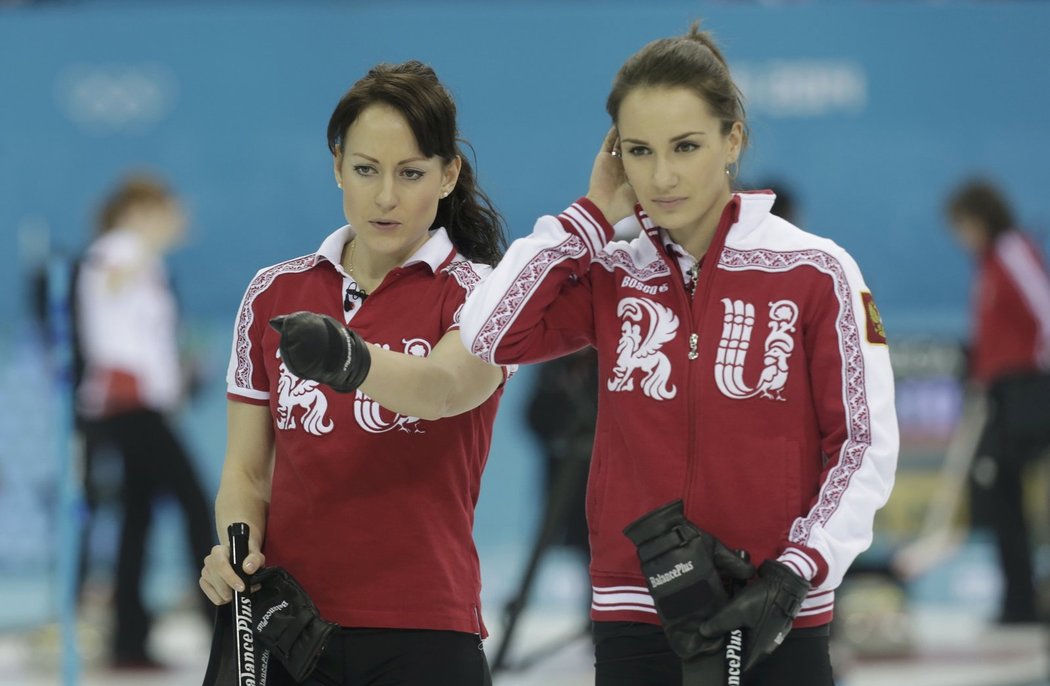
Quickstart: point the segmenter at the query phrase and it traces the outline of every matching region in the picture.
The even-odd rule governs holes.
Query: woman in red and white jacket
[[[972,470],[972,517],[976,523],[990,526],[995,533],[1004,580],[999,620],[1006,624],[1038,621],[1032,557],[1022,486],[1024,467],[1050,447],[1050,276],[1036,246],[1017,228],[1008,202],[994,185],[978,179],[955,188],[947,203],[947,215],[960,242],[977,257],[977,272],[973,296],[973,332],[969,374],[988,399],[988,418],[982,432]]]
[[[483,359],[497,364],[539,362],[591,345],[598,351],[600,400],[587,500],[598,684],[681,684],[681,666],[663,634],[634,546],[622,532],[626,525],[669,501],[684,499],[686,518],[730,547],[747,550],[753,562],[806,581],[811,588],[794,617],[794,630],[772,655],[745,675],[743,684],[832,684],[827,638],[836,589],[853,559],[871,543],[874,512],[886,502],[892,486],[898,447],[892,376],[885,335],[874,302],[853,259],[832,241],[814,236],[771,214],[772,193],[732,193],[730,180],[748,136],[740,96],[717,45],[695,26],[688,36],[652,42],[624,63],[606,105],[615,124],[595,162],[588,194],[559,215],[539,218],[532,235],[515,241],[497,268],[471,295],[463,311],[461,332],[468,348]],[[642,231],[632,242],[610,242],[619,219]],[[755,588],[767,582],[760,571]]]

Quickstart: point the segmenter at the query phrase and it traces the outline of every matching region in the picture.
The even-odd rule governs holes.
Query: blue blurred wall
[[[796,190],[806,228],[833,237],[856,256],[878,298],[890,331],[960,333],[965,326],[968,262],[952,245],[940,213],[944,192],[967,174],[984,171],[1005,184],[1027,223],[1045,227],[1050,221],[1045,165],[1050,155],[1050,41],[1050,3],[911,4],[843,2],[770,7],[748,3],[647,2],[357,3],[49,3],[0,10],[0,249],[6,256],[29,250],[27,237],[47,225],[57,245],[74,250],[83,244],[99,195],[130,165],[146,165],[166,173],[192,206],[194,240],[172,261],[188,315],[228,325],[248,280],[259,267],[309,251],[343,218],[324,140],[327,117],[340,94],[374,62],[417,58],[432,63],[459,99],[462,132],[476,147],[481,179],[508,218],[515,237],[528,231],[536,215],[558,210],[585,190],[592,154],[609,123],[602,107],[611,79],[624,58],[650,39],[682,32],[696,16],[717,33],[749,99],[753,146],[746,159],[742,179],[783,178]],[[0,322],[24,310],[23,268],[0,271]]]
[[[528,232],[537,214],[556,212],[584,191],[593,154],[609,124],[602,107],[615,71],[628,55],[651,39],[683,32],[697,16],[716,32],[750,104],[752,147],[742,169],[745,182],[778,177],[795,190],[804,227],[836,239],[855,255],[878,299],[891,335],[959,336],[965,332],[969,277],[967,259],[950,241],[940,210],[946,191],[967,175],[981,171],[1004,183],[1028,226],[1050,227],[1050,196],[1044,164],[1050,156],[1050,40],[1050,3],[871,3],[854,0],[797,4],[583,1],[336,4],[332,2],[128,2],[62,2],[0,9],[0,251],[9,261],[0,278],[0,532],[26,543],[0,560],[0,569],[29,569],[32,575],[22,587],[5,577],[0,601],[18,600],[23,608],[0,617],[0,626],[47,614],[50,605],[36,573],[52,543],[46,531],[57,455],[41,348],[25,327],[27,274],[49,234],[53,247],[75,252],[85,243],[99,196],[128,168],[146,166],[166,174],[187,200],[192,213],[192,242],[173,258],[175,277],[209,377],[203,395],[181,420],[209,491],[214,492],[222,459],[225,414],[222,377],[232,320],[244,288],[257,268],[310,251],[343,219],[324,138],[329,113],[343,91],[373,63],[418,58],[431,63],[459,99],[462,132],[475,146],[481,181],[504,212],[515,237]],[[527,368],[507,387],[475,527],[485,578],[489,618],[514,585],[538,516],[539,462],[520,418],[532,381]],[[158,568],[177,551],[178,526],[162,525]]]

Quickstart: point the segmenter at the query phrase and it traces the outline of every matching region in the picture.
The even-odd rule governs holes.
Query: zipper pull
[[[691,266],[687,272],[688,281],[687,286],[691,299],[695,299],[695,295],[699,279],[700,265],[698,261]]]
[[[698,355],[698,333],[691,333],[689,340],[690,346],[690,350],[688,354],[688,359],[693,360],[697,359]]]

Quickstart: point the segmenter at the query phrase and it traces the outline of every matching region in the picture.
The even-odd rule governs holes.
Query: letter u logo
[[[766,337],[764,346],[763,369],[756,384],[752,389],[744,380],[744,368],[755,323],[755,308],[751,303],[723,298],[724,313],[722,334],[719,341],[715,367],[715,378],[717,386],[725,396],[735,399],[745,399],[760,395],[764,398],[783,401],[783,390],[788,380],[788,363],[795,344],[793,336],[799,313],[798,305],[789,300],[769,302],[769,333]]]

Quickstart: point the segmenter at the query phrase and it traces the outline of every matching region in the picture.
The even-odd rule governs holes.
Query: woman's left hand
[[[609,223],[613,224],[633,214],[637,198],[626,177],[619,147],[619,139],[617,129],[613,126],[607,134],[592,167],[589,189],[586,197],[594,203],[603,214]]]

